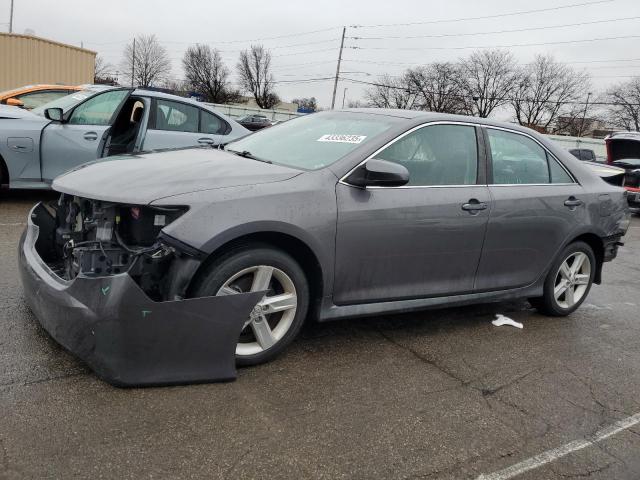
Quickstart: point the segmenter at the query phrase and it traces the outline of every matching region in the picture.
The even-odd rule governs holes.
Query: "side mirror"
[[[371,159],[366,162],[357,168],[346,178],[346,182],[350,184],[361,188],[365,188],[369,186],[379,186],[394,187],[406,185],[409,180],[409,172],[404,166],[384,160],[375,159]]]
[[[44,112],[45,118],[46,118],[53,121],[62,122],[63,120],[63,110],[60,108],[47,108]]]
[[[24,108],[24,103],[20,100],[16,98],[10,98],[6,100],[6,104],[12,106],[21,107],[19,108]]]

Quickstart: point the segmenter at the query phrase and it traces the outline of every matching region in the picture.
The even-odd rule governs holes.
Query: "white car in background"
[[[88,86],[83,90],[66,96],[29,111],[10,106],[0,106],[0,184],[12,188],[48,188],[55,177],[83,163],[117,155],[162,149],[220,145],[251,133],[235,121],[219,113],[209,106],[186,98],[159,92],[140,89],[98,86]]]

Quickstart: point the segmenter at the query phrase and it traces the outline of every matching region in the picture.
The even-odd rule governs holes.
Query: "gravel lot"
[[[555,319],[539,315],[525,303],[495,304],[307,326],[299,340],[275,363],[241,370],[237,382],[168,388],[118,389],[105,384],[50,339],[27,308],[17,274],[16,247],[29,207],[40,198],[54,198],[50,193],[0,193],[0,479],[45,478],[358,478],[367,479],[510,478],[527,466],[540,465],[514,477],[520,479],[561,478],[640,479],[640,219],[636,216],[617,260],[605,266],[603,286],[595,286],[585,304],[568,319]],[[490,325],[494,313],[505,313],[524,324],[524,330]],[[551,449],[545,457],[520,463]]]

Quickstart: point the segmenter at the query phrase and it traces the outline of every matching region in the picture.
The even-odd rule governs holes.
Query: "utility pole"
[[[9,28],[9,33],[13,33],[13,22],[14,4],[14,0],[11,0],[10,5],[10,9]]]
[[[590,92],[589,91],[586,100],[584,111],[583,110],[583,115],[579,132],[578,137],[582,137],[582,135],[584,127],[585,119],[590,97],[592,93]]]
[[[342,107],[344,110],[345,104],[346,92],[348,89],[349,88],[345,87],[343,93]]]
[[[339,54],[336,73],[335,78],[332,98],[331,109],[333,110],[335,106],[335,102],[340,71],[341,62],[344,45],[344,43],[346,32],[346,25],[343,29]]]
[[[132,57],[131,86],[132,87],[134,86],[135,66],[135,53],[136,41],[135,36],[133,40]]]

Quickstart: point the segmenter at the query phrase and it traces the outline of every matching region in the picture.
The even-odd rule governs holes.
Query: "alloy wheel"
[[[583,298],[589,287],[591,275],[591,262],[588,256],[582,252],[574,252],[566,258],[560,267],[556,275],[554,286],[554,297],[557,303],[561,308],[570,309]]]
[[[297,307],[297,296],[295,286],[290,277],[283,271],[272,266],[264,265],[258,265],[240,270],[227,280],[218,291],[216,295],[226,295],[259,291],[266,291],[265,296],[254,307],[244,325],[236,350],[236,356],[248,356],[258,354],[272,347],[286,335],[294,321]]]

